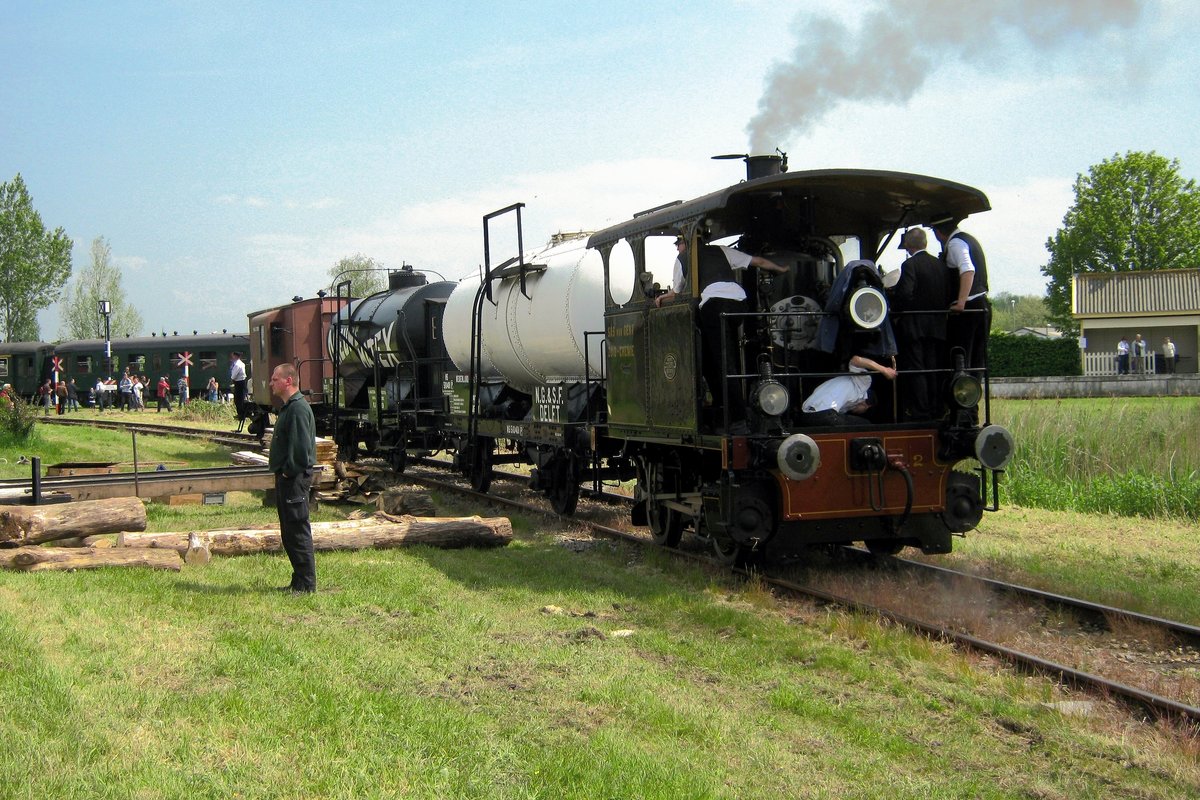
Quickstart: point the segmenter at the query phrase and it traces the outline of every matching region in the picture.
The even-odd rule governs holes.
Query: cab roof
[[[763,224],[763,218],[771,219],[774,235],[791,231],[798,237],[812,235],[854,235],[864,239],[881,238],[900,227],[928,224],[932,220],[949,215],[960,218],[991,209],[986,195],[978,189],[934,177],[898,172],[851,169],[834,169],[782,173],[740,182],[699,198],[671,204],[636,215],[630,220],[592,234],[587,246],[602,249],[622,239],[687,232],[702,224],[708,240],[745,232]]]

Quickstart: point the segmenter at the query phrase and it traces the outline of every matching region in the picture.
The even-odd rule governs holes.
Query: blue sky
[[[767,2],[276,3],[272,2],[0,2],[0,181],[21,172],[47,225],[64,227],[75,242],[75,268],[86,267],[93,238],[107,237],[128,295],[153,330],[245,328],[245,313],[316,292],[337,260],[360,252],[395,268],[406,262],[455,278],[476,269],[482,257],[481,216],[510,203],[525,202],[526,243],[538,243],[557,230],[597,229],[645,208],[706,192],[740,178],[740,163],[710,161],[711,154],[748,151],[762,98],[779,120],[754,129],[754,140],[787,150],[792,169],[843,167],[896,169],[940,176],[983,188],[995,210],[965,224],[987,248],[993,290],[1041,294],[1045,241],[1062,222],[1075,176],[1113,153],[1149,149],[1179,160],[1185,177],[1200,175],[1200,123],[1194,31],[1200,28],[1200,3],[1122,0],[956,4],[938,0]],[[58,336],[57,310],[41,314],[43,339]]]

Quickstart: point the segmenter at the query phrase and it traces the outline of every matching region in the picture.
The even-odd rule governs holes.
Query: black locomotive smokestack
[[[728,154],[713,156],[713,160],[724,160],[743,159],[746,165],[746,180],[753,180],[787,172],[788,167],[787,160],[787,154],[777,149],[776,154],[764,155]]]
[[[751,155],[746,157],[746,168],[747,180],[753,180],[759,178],[780,174],[787,171],[786,155],[772,155]]]

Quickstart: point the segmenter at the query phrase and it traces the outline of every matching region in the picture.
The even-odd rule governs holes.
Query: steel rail
[[[1034,599],[1053,605],[1090,613],[1100,617],[1120,617],[1150,626],[1162,628],[1183,636],[1200,646],[1200,626],[1190,624],[1055,593],[1005,581],[978,576],[937,565],[891,556],[892,561],[902,568],[936,575],[946,580],[965,579],[977,582],[996,592]]]

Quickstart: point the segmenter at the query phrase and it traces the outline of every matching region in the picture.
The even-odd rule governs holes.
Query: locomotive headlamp
[[[950,385],[950,399],[957,407],[967,409],[975,408],[979,403],[982,397],[982,387],[978,378],[967,373],[958,373],[952,379]]]
[[[848,305],[848,310],[851,320],[860,328],[866,330],[872,330],[879,327],[887,317],[888,307],[886,299],[882,292],[872,286],[861,286],[852,293]]]
[[[1007,429],[997,425],[988,425],[979,432],[975,440],[975,454],[978,461],[986,468],[992,470],[1000,470],[1006,467],[1013,457],[1015,445],[1013,437]]]
[[[753,392],[753,403],[763,415],[774,417],[781,415],[787,411],[790,401],[789,392],[783,385],[773,378],[766,378],[757,383]]]

